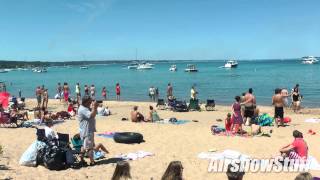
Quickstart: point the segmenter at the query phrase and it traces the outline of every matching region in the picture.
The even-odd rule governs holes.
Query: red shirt
[[[308,147],[306,143],[303,139],[304,138],[297,138],[293,141],[292,146],[294,147],[294,151],[301,157],[303,158],[307,158],[308,154]]]
[[[231,131],[231,127],[233,123],[233,119],[231,117],[229,121],[228,122],[228,117],[225,121],[225,127],[226,131]]]
[[[119,94],[120,94],[120,86],[116,86],[116,93]]]

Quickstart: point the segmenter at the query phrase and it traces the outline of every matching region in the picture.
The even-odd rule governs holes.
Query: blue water
[[[56,94],[56,84],[59,82],[68,82],[71,88],[73,95],[76,82],[80,82],[82,89],[84,84],[90,85],[95,84],[99,97],[102,86],[106,86],[109,93],[108,98],[115,99],[115,85],[118,81],[121,86],[122,100],[127,100],[144,101],[149,100],[148,95],[148,88],[152,85],[158,87],[160,92],[160,97],[164,97],[166,92],[167,83],[172,82],[174,89],[174,95],[179,99],[189,99],[190,93],[190,87],[195,84],[198,92],[200,101],[204,101],[208,98],[214,98],[218,104],[231,104],[235,95],[239,95],[243,92],[252,87],[257,98],[257,103],[263,105],[270,105],[274,89],[278,87],[291,89],[296,83],[299,83],[301,92],[304,97],[303,104],[308,107],[316,107],[320,106],[320,89],[319,85],[320,81],[320,65],[304,65],[297,61],[266,60],[264,61],[239,61],[239,67],[235,69],[225,69],[220,67],[225,63],[222,61],[206,61],[208,62],[193,61],[192,63],[196,65],[199,72],[195,73],[187,73],[183,71],[189,62],[178,61],[170,63],[155,63],[155,69],[145,71],[129,70],[121,64],[99,65],[91,65],[88,70],[82,70],[76,66],[71,68],[55,67],[48,68],[48,73],[34,73],[30,71],[14,71],[0,74],[0,81],[5,81],[7,85],[7,89],[13,94],[17,95],[20,88],[24,97],[34,97],[34,93],[35,87],[44,84],[49,90],[49,96],[52,97]],[[178,72],[169,72],[168,70],[171,64],[177,64]]]

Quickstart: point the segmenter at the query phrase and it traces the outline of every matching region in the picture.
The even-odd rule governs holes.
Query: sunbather
[[[299,160],[306,161],[308,156],[308,148],[307,144],[304,140],[303,138],[303,134],[299,131],[298,130],[294,130],[293,133],[294,140],[292,143],[285,146],[280,149],[280,152],[283,157],[287,157],[291,159],[295,159]]]
[[[111,180],[128,180],[132,179],[131,177],[130,170],[130,166],[128,162],[126,161],[120,161],[118,162]]]
[[[138,111],[138,106],[134,106],[133,109],[133,111],[131,113],[131,118],[132,122],[139,122],[144,121],[144,116],[139,112]]]
[[[181,162],[179,161],[172,161],[168,166],[164,174],[161,179],[162,180],[182,180],[183,178],[183,167]]]
[[[149,106],[150,112],[149,110],[148,116],[146,120],[147,121],[151,122],[160,121],[160,118],[156,111],[157,110],[154,110],[153,106]]]

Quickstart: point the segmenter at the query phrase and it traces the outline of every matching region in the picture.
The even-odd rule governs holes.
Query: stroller
[[[188,112],[189,110],[187,105],[185,101],[174,101],[173,105],[172,107],[174,112]]]

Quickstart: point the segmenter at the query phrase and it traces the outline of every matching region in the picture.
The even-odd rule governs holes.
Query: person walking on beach
[[[90,88],[90,94],[92,99],[95,99],[95,86],[92,84]]]
[[[171,96],[172,98],[173,94],[173,88],[171,84],[172,83],[168,83],[167,90],[167,97],[169,100]]]
[[[64,82],[63,89],[63,93],[65,102],[68,102],[69,96],[69,89],[70,91],[68,84],[69,83]]]
[[[107,91],[105,86],[104,86],[101,93],[103,100],[107,100]]]
[[[94,134],[96,131],[96,121],[95,116],[96,118],[98,104],[97,102],[92,100],[90,96],[84,96],[82,99],[82,103],[79,108],[78,111],[78,116],[80,131],[80,137],[82,141],[83,139],[83,146],[81,150],[83,153],[87,151],[90,161],[90,165],[94,165],[95,164],[94,157],[94,148],[95,144],[94,139]],[[90,111],[91,107],[92,104],[92,111]]]
[[[75,89],[76,96],[76,100],[78,104],[80,103],[81,93],[80,85],[81,84],[77,83]]]
[[[87,85],[85,85],[84,88],[84,94],[85,96],[89,96],[89,89]]]
[[[254,95],[253,94],[253,89],[251,88],[250,87],[248,91],[245,95],[243,104],[242,102],[241,105],[242,103],[245,107],[244,115],[245,123],[245,124],[249,126],[251,122],[251,120],[254,115],[254,111],[256,107],[256,99]]]
[[[36,89],[35,93],[36,95],[37,103],[37,107],[40,108],[41,104],[41,102],[42,98],[41,100],[42,92],[40,87],[39,85]]]
[[[285,103],[282,95],[281,94],[281,89],[277,88],[276,90],[275,88],[275,95],[273,95],[272,100],[272,104],[273,104],[275,109],[274,112],[275,125],[278,127],[278,126],[279,121],[281,126],[285,125],[284,124],[283,122],[284,114],[284,109]]]
[[[119,101],[120,101],[120,91],[121,93],[120,85],[118,82],[116,85],[116,100]]]
[[[61,101],[62,87],[60,81],[57,86],[57,92],[59,100]]]

